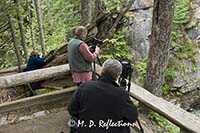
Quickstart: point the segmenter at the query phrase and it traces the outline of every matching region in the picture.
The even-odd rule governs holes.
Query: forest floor
[[[20,111],[12,112],[8,114],[7,113],[3,114],[0,115],[0,133],[53,133],[69,133],[69,129],[68,124],[70,116],[66,110],[66,105],[63,104],[65,103],[54,103],[54,105],[48,105],[46,108],[45,106],[39,107],[35,107],[28,109],[27,109]],[[145,115],[141,113],[139,115],[139,120],[145,132],[146,133],[160,133],[160,132],[164,133],[164,132],[156,123],[151,120]],[[25,94],[21,94],[22,91],[23,93],[23,89],[19,91],[15,91],[18,89],[15,88],[11,89],[1,89],[0,95],[1,103],[11,101],[13,101],[27,96]],[[136,133],[137,132],[133,129],[132,128],[132,133]],[[136,121],[136,125],[138,128],[138,125]]]
[[[56,108],[58,109],[54,109],[47,111],[43,111],[37,112],[31,115],[27,116],[20,117],[19,119],[15,120],[15,122],[9,124],[5,124],[0,126],[0,133],[69,133],[69,128],[68,124],[70,117],[67,111],[66,112],[66,108]],[[158,128],[158,126],[143,115],[141,114],[139,119],[145,132],[146,133],[158,133],[163,132],[162,130]],[[135,133],[137,132],[133,129],[132,129],[131,133]]]

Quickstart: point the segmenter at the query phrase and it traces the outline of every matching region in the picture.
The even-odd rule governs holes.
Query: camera
[[[128,77],[133,71],[131,64],[129,61],[120,61],[120,62],[122,65],[122,74],[119,76],[124,78],[127,79]]]
[[[91,45],[90,49],[90,53],[91,51],[92,53],[96,51],[95,50],[96,46],[98,46],[104,43],[103,42],[103,41],[94,37],[90,39],[86,42],[90,47]]]
[[[122,64],[122,72],[119,78],[118,82],[121,88],[122,86],[124,89],[128,89],[128,93],[130,91],[131,81],[131,75],[133,71],[131,64],[129,61],[125,61],[123,60],[119,62]],[[126,80],[126,78],[128,81],[128,85]]]

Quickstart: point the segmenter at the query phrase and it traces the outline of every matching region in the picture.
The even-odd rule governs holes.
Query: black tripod
[[[97,80],[96,75],[96,62],[94,60],[93,65],[93,78],[91,79],[96,80]],[[100,66],[102,66],[102,64],[98,56],[97,55],[97,60]]]
[[[118,82],[119,82],[120,87],[123,87],[126,91],[126,88],[128,92],[130,92],[131,82],[131,78],[132,70],[130,70],[128,74],[125,74],[128,79],[128,85],[126,79],[123,75],[123,71],[122,74],[120,77]],[[139,120],[138,118],[137,120],[136,120],[138,124],[140,129],[137,128],[136,130],[139,132],[140,131],[142,133],[144,133],[144,129],[143,129]],[[130,95],[133,99],[134,97]]]

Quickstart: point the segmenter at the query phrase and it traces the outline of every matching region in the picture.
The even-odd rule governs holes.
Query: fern
[[[132,59],[132,55],[129,53],[129,49],[127,45],[126,44],[125,40],[125,36],[123,32],[118,32],[120,33],[115,34],[113,38],[108,41],[105,46],[101,48],[102,53],[101,54],[99,57],[100,57],[100,59],[104,61],[105,60],[108,58],[114,58],[120,60],[130,60]]]
[[[175,39],[180,37],[181,31],[182,26],[188,22],[190,17],[189,18],[189,13],[190,1],[188,0],[176,0],[175,3],[175,8],[173,22],[173,32],[172,30],[173,40],[175,40]]]

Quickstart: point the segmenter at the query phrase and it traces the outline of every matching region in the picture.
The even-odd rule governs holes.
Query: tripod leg
[[[96,64],[94,60],[93,65],[94,68],[93,69],[92,79],[95,80],[96,80]]]
[[[102,66],[102,64],[98,56],[97,55],[97,59],[100,66]]]
[[[137,121],[137,122],[140,128],[141,133],[144,133],[144,129],[143,129],[139,120],[138,118]]]
[[[28,87],[30,91],[33,96],[38,95],[36,93],[32,88],[30,84],[27,84]]]

